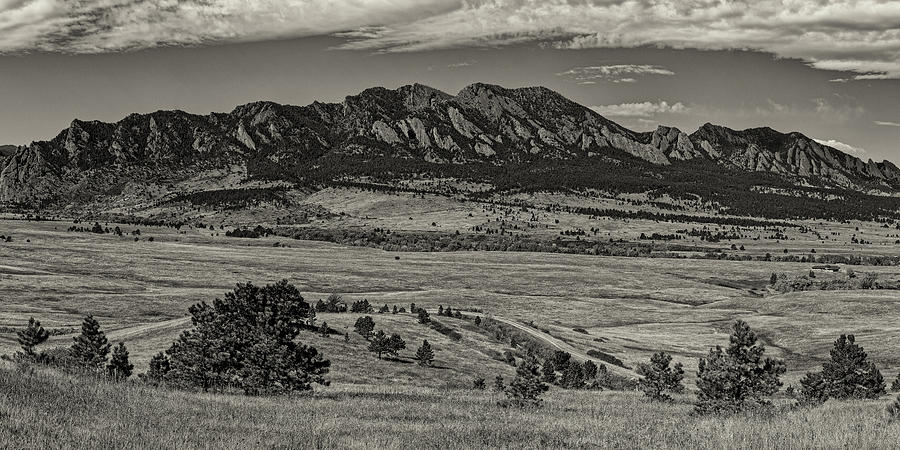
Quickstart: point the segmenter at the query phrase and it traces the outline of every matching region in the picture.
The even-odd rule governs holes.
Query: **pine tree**
[[[496,392],[501,392],[505,391],[505,388],[504,379],[501,375],[497,375],[494,380],[493,386],[493,390]]]
[[[164,353],[160,352],[152,358],[149,363],[149,367],[147,372],[140,375],[141,379],[154,384],[158,384],[162,382],[170,369],[170,364],[169,360]]]
[[[438,316],[442,316],[444,312],[444,309],[442,305],[439,305],[439,306],[437,314]]]
[[[107,366],[107,371],[111,379],[118,381],[125,380],[131,376],[133,370],[133,366],[129,361],[129,353],[124,343],[120,342],[115,348],[110,362]]]
[[[430,322],[430,317],[426,310],[424,308],[418,310],[418,322],[421,324],[426,324]]]
[[[541,380],[546,383],[553,384],[557,381],[556,371],[556,367],[553,359],[547,359],[543,361],[542,368],[542,373]]]
[[[367,340],[371,338],[375,325],[374,320],[369,316],[365,316],[357,319],[354,326],[355,331]]]
[[[296,288],[284,280],[261,288],[250,283],[242,284],[211,305],[202,302],[192,306],[189,310],[192,316],[193,328],[182,333],[178,340],[166,351],[171,367],[165,378],[172,384],[200,388],[205,391],[232,388],[242,389],[246,395],[271,394],[310,390],[312,383],[328,385],[324,377],[330,365],[314,347],[302,344],[297,339],[308,317],[309,306]]]
[[[775,285],[778,279],[778,277],[776,273],[772,273],[770,277],[770,285]]]
[[[473,383],[472,385],[473,389],[478,390],[485,390],[486,388],[486,382],[485,378],[477,376],[476,375],[473,379]]]
[[[885,392],[885,382],[880,372],[872,362],[868,361],[867,354],[861,346],[855,343],[855,335],[841,335],[835,342],[830,354],[831,360],[823,363],[821,373],[808,373],[801,382],[803,389],[801,393],[803,399],[810,403],[818,403],[823,402],[830,398],[841,399],[875,399]]]
[[[345,332],[344,336],[344,340],[345,342],[349,342],[350,341],[350,337],[349,332]]]
[[[641,364],[638,368],[638,374],[644,377],[639,382],[639,387],[651,400],[658,401],[670,401],[673,399],[665,392],[681,392],[685,389],[681,382],[684,376],[683,368],[681,363],[677,363],[673,366],[669,366],[672,360],[671,356],[663,352],[658,352],[651,357],[650,364]]]
[[[96,369],[101,369],[106,362],[111,347],[104,333],[100,330],[100,326],[98,322],[91,314],[84,318],[82,325],[82,331],[80,335],[74,338],[74,343],[70,349],[70,353],[73,359],[87,368]]]
[[[516,376],[512,382],[506,387],[505,392],[507,397],[506,401],[500,403],[503,406],[526,407],[534,407],[539,406],[541,401],[539,396],[548,390],[548,386],[540,381],[540,368],[537,362],[532,356],[522,361],[516,371]]]
[[[316,318],[317,314],[315,308],[309,308],[307,318],[307,325],[311,327],[315,327]]]
[[[17,340],[23,350],[25,358],[32,358],[36,356],[34,349],[37,346],[43,343],[50,337],[49,333],[41,325],[40,321],[35,320],[32,316],[29,320],[27,327],[23,330],[17,332]]]
[[[434,358],[434,354],[433,350],[431,346],[427,340],[423,340],[422,344],[417,351],[415,357],[419,365],[424,366],[431,366],[433,362]]]
[[[392,310],[392,314],[398,314],[399,311],[397,305],[394,305]]]
[[[896,377],[891,386],[891,391],[896,392],[900,392],[900,374],[898,374],[897,379]]]
[[[584,376],[581,363],[574,360],[570,360],[563,370],[562,377],[560,381],[561,386],[568,389],[581,389],[584,385]]]
[[[734,323],[729,346],[724,350],[719,346],[710,350],[708,356],[700,359],[698,367],[698,402],[695,409],[700,414],[713,413],[731,413],[743,410],[754,405],[761,406],[771,404],[765,398],[777,392],[782,384],[778,378],[787,371],[782,361],[763,357],[765,350],[763,344],[758,344],[756,335],[745,322],[739,320]]]
[[[318,330],[320,335],[323,337],[329,337],[329,334],[330,330],[327,324],[324,320]]]
[[[598,369],[597,365],[591,360],[586,360],[583,364],[583,372],[585,381],[589,382],[593,380],[597,377]]]
[[[405,343],[399,335],[394,334],[389,337],[382,330],[378,330],[372,337],[368,350],[371,352],[376,353],[378,358],[381,359],[383,354],[386,354],[395,357],[398,355],[399,351],[406,348]]]

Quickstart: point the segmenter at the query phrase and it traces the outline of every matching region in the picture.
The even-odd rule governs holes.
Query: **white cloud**
[[[832,139],[825,140],[823,139],[812,139],[819,143],[833,148],[854,156],[861,157],[867,154],[866,150],[862,148],[852,146],[848,144]]]
[[[198,45],[225,42],[248,41],[338,33],[348,40],[341,48],[381,51],[414,51],[471,46],[491,47],[533,41],[561,48],[631,47],[648,46],[707,49],[750,49],[768,52],[780,57],[800,58],[816,68],[849,72],[845,78],[866,79],[900,78],[900,2],[879,0],[379,0],[0,0],[0,53],[46,51],[95,53],[171,45]]]
[[[875,121],[874,123],[881,126],[900,127],[900,123],[887,121]]]
[[[587,81],[604,80],[620,83],[633,83],[637,81],[635,76],[656,75],[662,75],[667,76],[676,75],[673,71],[659,66],[651,65],[620,64],[618,65],[608,65],[577,67],[555,74],[558,76],[569,78],[574,80],[579,83]]]
[[[603,116],[622,117],[640,117],[645,118],[652,117],[659,114],[677,114],[686,113],[691,110],[681,102],[670,104],[666,101],[652,102],[629,103],[610,105],[593,106],[589,108]]]

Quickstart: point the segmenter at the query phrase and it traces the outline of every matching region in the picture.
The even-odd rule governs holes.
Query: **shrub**
[[[500,402],[501,406],[507,406],[523,408],[531,408],[539,406],[541,402],[540,396],[548,390],[548,386],[540,381],[540,373],[538,364],[535,358],[529,357],[521,362],[516,371],[516,375],[512,382],[508,385],[504,391],[507,397],[505,401]]]
[[[192,306],[189,310],[192,316],[193,328],[184,332],[166,352],[170,361],[170,369],[165,376],[165,380],[174,384],[211,390],[238,389],[249,395],[267,393],[280,393],[310,390],[311,383],[328,384],[324,379],[330,365],[314,347],[305,345],[296,340],[308,315],[309,306],[296,288],[285,280],[260,288],[249,283],[238,284],[236,289],[209,305],[204,302]]]
[[[856,344],[854,335],[841,335],[835,342],[830,354],[831,360],[823,363],[821,373],[809,373],[800,381],[803,388],[801,393],[802,403],[820,403],[826,401],[830,398],[841,399],[873,399],[885,393],[885,384],[882,375],[872,362],[868,361],[866,352],[860,345]]]
[[[354,326],[355,331],[367,340],[370,339],[375,326],[374,321],[370,316],[365,316],[357,319]]]
[[[89,315],[84,318],[82,325],[82,331],[80,335],[74,338],[74,343],[70,349],[70,355],[74,363],[88,369],[101,369],[105,364],[111,347],[97,320],[91,315]]]
[[[898,374],[897,379],[896,377],[891,386],[891,391],[896,392],[900,392],[900,374]]]
[[[434,352],[431,346],[427,340],[423,340],[422,344],[419,348],[416,353],[415,358],[421,366],[428,366],[432,365],[434,358]]]
[[[900,421],[900,395],[898,395],[896,399],[886,407],[886,411],[887,417],[889,422],[895,422]]]
[[[763,344],[758,344],[756,335],[745,322],[739,320],[734,323],[728,348],[724,350],[719,346],[710,349],[708,356],[700,359],[698,366],[698,401],[695,411],[702,414],[717,413],[734,413],[756,406],[766,406],[771,404],[765,398],[777,392],[782,384],[778,378],[787,371],[782,361],[770,358],[762,359],[765,351]]]
[[[476,390],[485,390],[486,388],[486,382],[485,378],[477,376],[475,376],[472,381],[472,388]]]
[[[658,352],[652,356],[649,364],[640,364],[637,371],[643,378],[638,381],[639,388],[646,396],[655,401],[671,401],[672,397],[667,394],[667,392],[681,393],[684,389],[682,382],[684,375],[684,371],[681,363],[677,363],[673,366],[670,366],[672,360],[671,356],[663,352]]]

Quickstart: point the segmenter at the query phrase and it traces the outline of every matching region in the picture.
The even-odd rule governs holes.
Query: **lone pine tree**
[[[682,382],[684,375],[684,371],[681,363],[677,363],[673,366],[671,366],[672,357],[664,352],[658,352],[652,356],[649,364],[641,364],[638,368],[638,374],[644,377],[638,381],[639,389],[654,401],[671,401],[672,397],[667,394],[667,392],[681,393],[684,389]]]
[[[431,366],[433,362],[434,358],[434,352],[431,346],[427,340],[423,340],[422,345],[418,349],[415,357],[419,365],[424,366]]]
[[[787,371],[783,361],[770,358],[762,358],[765,351],[764,345],[757,343],[757,336],[743,320],[737,320],[733,326],[729,346],[723,350],[720,346],[710,349],[708,356],[700,359],[698,367],[698,402],[695,409],[700,414],[717,413],[733,413],[755,406],[769,405],[767,398],[777,392],[782,384],[779,377]]]
[[[74,342],[70,350],[71,357],[79,364],[91,369],[102,369],[107,360],[107,356],[111,347],[104,333],[100,329],[99,322],[91,315],[87,315],[83,321],[81,334],[74,338]]]

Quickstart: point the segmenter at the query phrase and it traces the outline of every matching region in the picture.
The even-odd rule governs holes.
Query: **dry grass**
[[[0,448],[237,448],[282,447],[293,448],[597,448],[694,448],[698,449],[751,448],[793,449],[800,448],[893,448],[900,439],[900,425],[887,423],[883,413],[884,402],[829,403],[819,409],[787,411],[772,417],[699,418],[690,415],[691,407],[686,397],[671,405],[652,404],[635,393],[550,391],[542,408],[530,411],[503,409],[495,405],[496,398],[488,391],[381,385],[354,385],[317,389],[313,394],[286,398],[252,398],[171,391],[128,383],[116,385],[101,381],[77,379],[42,370],[30,374],[3,368],[0,379]]]
[[[154,353],[166,348],[185,324],[168,322],[185,316],[188,305],[220,296],[239,282],[268,283],[285,277],[297,285],[311,302],[336,291],[350,301],[367,297],[373,305],[414,303],[436,309],[437,305],[481,308],[487,313],[522,322],[530,321],[581,351],[595,349],[610,353],[632,366],[659,350],[671,351],[693,377],[696,360],[711,346],[726,341],[728,324],[737,317],[747,320],[770,343],[770,353],[788,359],[788,382],[794,383],[804,372],[818,365],[837,335],[854,332],[890,381],[900,368],[900,358],[891,343],[900,339],[900,329],[894,320],[900,313],[894,291],[825,291],[770,295],[760,298],[748,292],[747,286],[764,286],[772,272],[806,273],[808,264],[597,257],[555,254],[472,252],[442,253],[401,253],[274,238],[254,240],[210,236],[208,230],[173,230],[141,226],[143,237],[155,236],[155,242],[133,242],[130,238],[65,232],[68,222],[0,221],[0,234],[12,234],[13,242],[0,244],[0,326],[21,326],[32,315],[49,327],[77,327],[83,314],[93,313],[114,340],[125,339],[140,371]],[[443,337],[410,321],[392,330],[410,338],[409,358],[420,337],[444,346]],[[493,364],[486,349],[502,351],[502,347],[474,335],[450,351],[438,353],[447,355],[474,346],[478,363]],[[13,334],[0,334],[0,354],[16,349]],[[896,277],[898,268],[864,267],[857,271],[876,271]],[[350,382],[366,382],[357,372],[341,379]],[[68,345],[71,336],[54,337],[52,343]],[[736,287],[723,286],[721,280],[741,280]],[[289,244],[291,248],[273,248],[275,241]],[[153,324],[161,325],[139,333],[134,331]],[[588,334],[574,332],[575,327],[587,330]],[[122,225],[127,232],[135,227]]]

